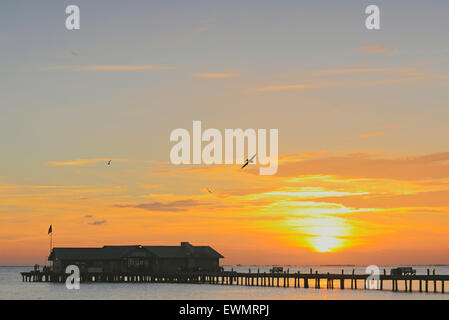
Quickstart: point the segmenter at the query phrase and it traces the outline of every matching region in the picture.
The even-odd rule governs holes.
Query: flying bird
[[[208,188],[205,189],[211,194],[214,192],[212,191]]]
[[[110,165],[111,165],[112,160],[109,160],[107,164]]]
[[[241,169],[245,168],[249,163],[253,163],[253,161],[256,156],[255,154],[252,158],[248,159],[247,158],[245,163],[241,168]]]

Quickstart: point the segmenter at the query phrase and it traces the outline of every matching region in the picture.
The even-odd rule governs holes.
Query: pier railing
[[[369,289],[386,290],[408,292],[438,292],[445,293],[445,282],[449,280],[449,275],[437,275],[434,271],[431,275],[428,269],[427,275],[394,275],[380,274],[376,280],[369,281],[371,274],[357,274],[353,273],[345,274],[342,269],[342,274],[316,273],[260,273],[227,271],[215,272],[191,272],[167,273],[80,273],[80,282],[85,283],[95,282],[118,283],[179,283],[202,284],[252,286],[263,287],[282,287],[326,289]],[[64,283],[69,275],[62,273],[34,271],[21,273],[23,282],[43,282]]]

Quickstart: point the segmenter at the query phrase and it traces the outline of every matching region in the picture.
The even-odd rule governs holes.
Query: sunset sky
[[[222,264],[449,264],[449,76],[449,1],[264,1],[32,1],[1,0],[0,9],[0,265],[44,264],[49,251],[48,225],[53,224],[54,246],[153,245],[177,245],[182,241],[211,246],[225,256]],[[201,120],[204,128],[252,128],[279,129],[279,169],[275,176],[260,176],[258,163],[241,170],[239,165],[171,165],[170,160],[170,132],[178,127],[191,130],[193,120]],[[81,30],[69,31],[65,29],[65,6],[77,3],[81,11]],[[381,31],[365,29],[365,7],[377,3],[381,10]]]

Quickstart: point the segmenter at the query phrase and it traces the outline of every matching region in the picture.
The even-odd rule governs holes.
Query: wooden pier
[[[106,283],[175,283],[198,284],[231,285],[245,286],[297,288],[334,289],[363,289],[367,290],[375,286],[376,290],[389,290],[395,292],[420,292],[445,293],[445,282],[449,280],[449,275],[436,275],[434,269],[432,273],[427,269],[427,275],[387,275],[385,271],[379,275],[379,280],[371,280],[371,285],[366,282],[370,274],[364,274],[346,273],[336,274],[312,272],[308,273],[291,273],[287,272],[281,273],[270,273],[250,272],[246,273],[231,271],[214,272],[208,273],[204,272],[164,273],[153,274],[147,273],[119,273],[115,274],[101,273],[81,273],[80,278],[81,283],[101,282]],[[32,271],[21,273],[23,282],[41,282],[64,283],[69,275],[62,273]]]

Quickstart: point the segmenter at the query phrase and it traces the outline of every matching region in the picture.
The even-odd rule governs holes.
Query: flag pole
[[[53,239],[53,231],[52,224],[51,224],[48,230],[48,235],[50,235],[50,239],[49,248],[50,252],[49,253],[49,258],[48,258],[49,260],[52,253]],[[50,269],[52,263],[50,261]]]
[[[53,236],[53,231],[52,224],[51,224],[49,229],[50,237],[50,253],[51,255],[52,248],[53,238],[52,240]]]

